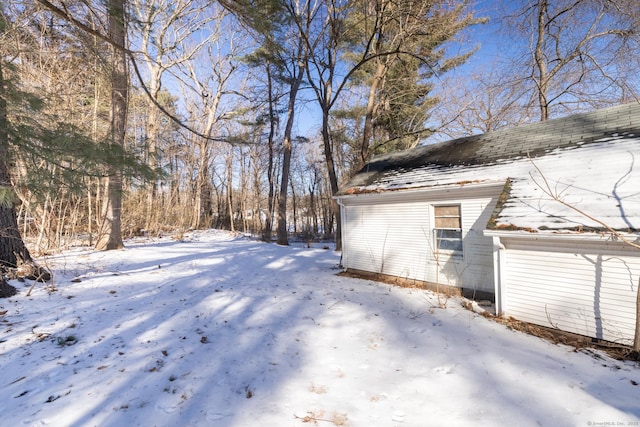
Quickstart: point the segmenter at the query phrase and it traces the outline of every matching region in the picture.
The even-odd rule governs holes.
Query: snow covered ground
[[[220,231],[193,232],[180,242],[168,239],[128,241],[126,250],[105,252],[79,249],[39,261],[54,270],[57,292],[50,293],[39,283],[29,298],[25,296],[30,283],[21,284],[18,296],[0,302],[0,324],[0,426],[386,426],[640,426],[640,366],[616,361],[596,352],[596,356],[516,332],[461,307],[460,300],[439,298],[430,292],[337,276],[339,256],[331,250],[266,244]]]

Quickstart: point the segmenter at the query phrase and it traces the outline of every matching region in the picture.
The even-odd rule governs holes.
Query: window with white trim
[[[434,228],[435,246],[438,253],[445,253],[462,256],[463,251],[462,233],[461,220],[461,205],[441,205],[439,206],[433,206],[434,218]]]

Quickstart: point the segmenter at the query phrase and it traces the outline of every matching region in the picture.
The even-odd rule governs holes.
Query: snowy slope
[[[20,294],[0,304],[0,353],[0,425],[5,426],[395,426],[537,426],[639,425],[640,411],[640,366],[580,352],[519,333],[464,309],[456,299],[444,300],[427,291],[404,289],[373,282],[336,276],[340,256],[329,250],[269,245],[219,231],[195,232],[182,242],[167,240],[128,242],[126,250],[97,253],[83,248],[44,260],[55,273],[57,292],[49,293],[38,284],[31,297],[25,297],[29,284],[20,284]]]

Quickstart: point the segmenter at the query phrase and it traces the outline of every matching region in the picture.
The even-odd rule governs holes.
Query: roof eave
[[[512,238],[520,238],[542,240],[584,241],[589,241],[596,242],[607,241],[624,243],[621,239],[611,232],[599,231],[581,232],[570,230],[556,229],[558,230],[544,230],[518,229],[514,230],[500,229],[484,229],[483,235],[489,237]],[[617,232],[625,239],[634,242],[640,242],[640,233],[630,233],[619,231]]]
[[[497,180],[469,181],[441,184],[410,187],[391,188],[375,187],[368,188],[364,187],[358,188],[350,193],[340,193],[333,196],[333,198],[338,200],[356,198],[358,197],[397,194],[408,194],[427,193],[456,190],[461,189],[475,189],[473,190],[489,189],[497,187],[503,187],[505,184],[505,179]]]

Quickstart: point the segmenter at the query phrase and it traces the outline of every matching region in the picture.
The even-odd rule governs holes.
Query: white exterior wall
[[[343,267],[377,273],[490,292],[494,292],[493,273],[492,239],[481,234],[491,215],[502,186],[476,188],[461,188],[454,191],[431,191],[397,192],[342,197]],[[436,261],[433,239],[433,205],[460,204],[461,208],[463,245],[463,258],[439,256]]]
[[[530,323],[554,328],[596,338],[627,344],[632,344],[635,324],[635,304],[640,268],[640,251],[622,243],[606,241],[604,236],[601,242],[591,242],[533,239],[513,239],[502,237],[505,270],[502,277],[502,313]]]

